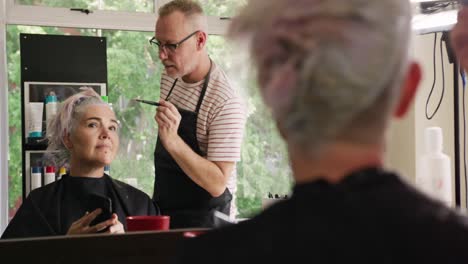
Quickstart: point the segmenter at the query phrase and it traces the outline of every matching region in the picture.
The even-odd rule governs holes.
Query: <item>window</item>
[[[65,17],[71,12],[67,10],[61,15],[56,15],[63,11],[50,8],[32,19],[24,14],[27,10],[20,10],[11,16],[15,24],[52,25],[63,23],[69,27],[22,26],[10,25],[7,28],[8,96],[9,126],[9,198],[10,218],[21,203],[22,190],[21,159],[21,113],[19,33],[103,36],[107,37],[108,77],[109,100],[122,123],[120,148],[118,156],[111,166],[110,172],[113,177],[133,184],[151,196],[153,191],[154,177],[153,154],[157,136],[157,128],[154,119],[154,107],[132,103],[131,99],[144,94],[145,99],[159,100],[160,75],[162,68],[153,48],[149,46],[148,39],[153,36],[154,18],[149,14],[142,19],[128,19],[132,14],[125,13],[126,20],[133,22],[118,30],[102,29],[79,29],[71,26],[89,27],[89,21],[60,20],[56,17]],[[210,35],[208,47],[210,55],[248,95],[249,116],[246,127],[241,160],[237,165],[238,175],[237,205],[240,218],[248,217],[258,212],[261,208],[261,201],[270,193],[287,194],[290,190],[292,180],[286,150],[256,90],[254,77],[246,73],[235,72],[235,51],[230,48],[227,41],[221,35]],[[94,8],[110,10],[152,12],[155,4],[164,1],[137,0],[133,1],[87,0],[16,0],[16,4],[62,7]],[[201,0],[208,15],[217,16],[232,16],[238,8],[245,4],[246,0]],[[101,17],[97,12],[90,19],[95,27],[112,28],[122,19],[119,12]],[[218,34],[226,24],[217,19],[217,24],[209,26],[216,29],[210,34]],[[54,9],[53,16],[48,16],[50,9]]]
[[[16,3],[22,5],[33,5],[53,7],[72,8],[79,8],[93,10],[113,10],[117,11],[140,12],[148,12],[150,13],[154,11],[154,0],[16,0]]]
[[[241,160],[237,165],[237,205],[239,213],[238,217],[241,218],[249,217],[261,210],[262,202],[262,198],[267,198],[268,193],[284,195],[290,192],[292,180],[292,173],[289,166],[289,162],[285,145],[277,132],[277,128],[269,115],[268,111],[265,107],[256,87],[255,77],[250,70],[239,70],[238,67],[246,68],[247,64],[245,61],[239,61],[238,54],[227,42],[223,36],[209,36],[208,50],[212,59],[218,63],[226,72],[230,78],[244,93],[247,99],[247,104],[249,116],[247,121],[243,144],[241,150]]]
[[[209,16],[230,17],[232,17],[240,7],[244,6],[247,2],[247,0],[199,0],[200,3],[204,9],[205,13]]]

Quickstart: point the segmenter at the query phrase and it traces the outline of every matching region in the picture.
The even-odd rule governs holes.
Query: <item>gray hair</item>
[[[362,143],[375,143],[382,138],[392,108],[399,94],[399,89],[408,66],[408,57],[411,14],[409,1],[403,0],[252,0],[233,21],[229,30],[230,37],[240,40],[247,40],[258,71],[258,80],[263,98],[281,129],[286,133],[289,144],[312,153],[324,144],[339,139]]]
[[[46,136],[48,140],[48,145],[45,156],[47,161],[50,161],[55,167],[64,167],[68,168],[70,157],[70,153],[64,143],[64,138],[69,134],[73,133],[87,107],[91,105],[108,105],[102,99],[92,88],[86,87],[81,87],[81,92],[71,96],[61,103],[59,110],[52,120],[48,123]]]
[[[207,25],[207,21],[203,9],[200,4],[196,1],[188,0],[173,0],[160,7],[158,14],[161,17],[169,15],[176,11],[183,13],[185,17],[190,23],[194,30],[201,30],[206,31],[208,26]]]

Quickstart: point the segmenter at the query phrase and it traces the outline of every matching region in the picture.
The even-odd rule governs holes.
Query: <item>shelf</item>
[[[48,145],[48,140],[44,138],[27,138],[26,141],[25,146],[25,150],[46,150],[46,149]]]

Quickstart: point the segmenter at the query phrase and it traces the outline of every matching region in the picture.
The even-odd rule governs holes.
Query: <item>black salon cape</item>
[[[222,229],[213,230],[204,235],[190,239],[179,250],[175,263],[221,263],[225,264],[252,263],[375,263],[468,263],[468,223],[467,218],[426,197],[412,187],[403,182],[397,175],[377,169],[366,169],[353,174],[338,184],[334,185],[321,181],[294,186],[293,196],[289,200],[276,203],[254,218]]]
[[[60,201],[64,200],[65,193],[64,192],[64,177],[62,179],[32,191],[23,203],[7,227],[1,238],[3,239],[10,238],[17,238],[47,236],[58,235],[64,235],[60,230],[60,214],[61,216]],[[126,216],[137,215],[159,215],[159,209],[147,194],[123,182],[113,179],[107,175],[104,176],[111,186],[119,201],[123,212]],[[125,220],[119,218],[119,221],[125,225]]]

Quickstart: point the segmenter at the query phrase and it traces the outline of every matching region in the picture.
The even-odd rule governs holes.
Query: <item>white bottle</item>
[[[57,180],[60,180],[67,172],[66,173],[66,169],[65,167],[61,167],[59,170],[59,176],[58,174]]]
[[[50,120],[56,115],[58,106],[57,98],[55,94],[55,92],[51,91],[48,96],[47,95],[45,102],[46,100],[46,129],[49,124]]]
[[[104,173],[108,175],[110,175],[110,165],[105,165],[104,169]]]
[[[41,187],[42,183],[42,178],[41,167],[31,167],[31,179],[30,177],[31,183],[31,191],[37,188]]]
[[[47,166],[45,169],[44,180],[44,185],[46,185],[55,181],[55,167],[51,166]]]
[[[453,206],[453,196],[451,170],[451,164],[449,156],[442,152],[443,146],[443,140],[442,129],[439,127],[429,127],[425,129],[425,153],[418,159],[416,178],[416,185],[429,196],[438,200],[449,206]]]

